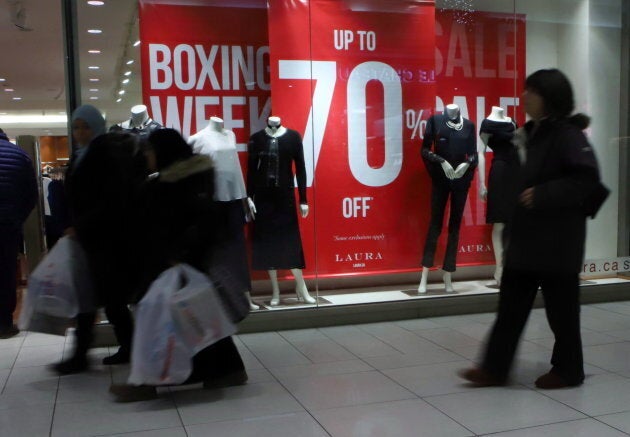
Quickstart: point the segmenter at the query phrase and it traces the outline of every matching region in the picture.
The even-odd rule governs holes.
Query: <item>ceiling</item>
[[[0,127],[12,138],[22,135],[67,135],[67,124],[63,119],[66,113],[66,100],[64,66],[64,39],[62,29],[62,0],[0,0],[0,45],[3,57],[0,67],[0,91]],[[109,125],[127,119],[131,106],[142,103],[139,60],[139,48],[132,45],[138,38],[137,2],[130,0],[104,0],[103,6],[89,6],[86,0],[73,0],[77,7],[77,29],[82,103],[92,103],[105,114]],[[46,116],[46,121],[26,122],[25,116]],[[88,33],[88,29],[99,29],[103,32],[97,35]],[[90,54],[87,50],[100,50],[100,54]],[[124,78],[131,79],[124,86],[121,82]],[[98,70],[90,70],[88,66],[99,66]],[[125,95],[118,95],[121,88],[125,90]],[[134,60],[133,64],[127,66],[127,60]],[[131,75],[123,76],[126,71],[131,71]],[[49,117],[62,118],[57,121]]]

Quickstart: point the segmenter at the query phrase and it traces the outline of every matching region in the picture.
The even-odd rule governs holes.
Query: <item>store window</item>
[[[212,116],[232,135],[248,194],[257,208],[256,220],[244,226],[254,301],[260,311],[494,293],[500,276],[502,207],[495,199],[502,188],[500,165],[505,153],[500,144],[479,133],[494,127],[510,132],[527,122],[521,99],[525,77],[538,69],[557,67],[566,73],[573,84],[577,110],[593,116],[588,135],[598,155],[603,180],[613,193],[595,219],[589,221],[583,278],[593,284],[623,281],[623,272],[630,270],[627,201],[622,195],[628,184],[627,122],[619,113],[627,104],[627,57],[627,7],[622,0],[549,0],[545,1],[461,0],[309,0],[200,0],[192,1],[142,0],[137,3],[109,0],[101,7],[80,3],[79,27],[86,27],[100,14],[125,24],[115,36],[102,35],[103,51],[115,48],[117,59],[100,70],[109,85],[99,103],[112,124],[128,120],[140,104],[158,124],[179,130],[187,139],[205,130]],[[445,168],[430,154],[444,146],[444,129],[451,129],[459,151],[452,169]],[[90,35],[81,41],[82,95],[90,97],[92,53],[84,53],[98,37]],[[444,193],[431,194],[435,178],[450,174],[454,181]]]

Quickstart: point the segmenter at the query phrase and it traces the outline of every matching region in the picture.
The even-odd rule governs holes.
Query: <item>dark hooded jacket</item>
[[[32,162],[26,152],[10,142],[4,133],[0,133],[0,227],[18,231],[35,205],[38,198],[38,191],[36,178]]]
[[[526,208],[518,203],[508,225],[508,243],[505,261],[506,268],[533,271],[576,273],[581,270],[584,253],[587,214],[585,204],[600,180],[598,165],[593,150],[581,129],[564,119],[543,119],[535,130],[533,121],[523,126],[526,138],[526,158],[519,175],[519,188],[517,194],[530,187],[534,188],[533,208]]]
[[[201,271],[206,271],[211,261],[211,252],[217,237],[216,208],[213,201],[214,187],[214,172],[212,159],[204,155],[193,155],[192,148],[185,141],[178,132],[172,129],[160,129],[150,135],[147,144],[155,154],[158,172],[149,177],[143,187],[140,201],[141,220],[146,240],[142,245],[146,250],[144,275],[141,288],[142,292],[136,297],[140,299],[151,283],[161,272],[177,262],[185,262]]]

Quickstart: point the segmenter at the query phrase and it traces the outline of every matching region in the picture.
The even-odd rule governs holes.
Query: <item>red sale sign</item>
[[[269,69],[269,54],[266,5],[259,1],[243,5],[242,2],[141,0],[139,10],[143,85],[143,100],[150,110],[153,119],[168,127],[175,128],[187,137],[204,128],[212,115],[223,119],[225,128],[235,131],[239,151],[245,151],[250,134],[264,127],[271,108]]]
[[[380,1],[312,0],[308,2],[285,0],[242,0],[231,2],[216,0],[140,0],[140,33],[142,44],[143,99],[155,120],[188,136],[203,128],[211,115],[224,119],[225,127],[234,131],[242,153],[251,134],[263,128],[269,115],[281,116],[283,126],[299,131],[303,138],[310,213],[300,224],[308,275],[332,276],[418,271],[430,216],[431,182],[419,155],[427,119],[450,103],[458,103],[464,116],[479,126],[493,105],[503,107],[521,124],[525,120],[517,99],[525,72],[525,21],[523,16],[469,11],[463,21],[460,13],[435,8],[433,1]],[[493,264],[489,225],[485,225],[485,204],[478,199],[476,181],[472,183],[462,223],[457,265]],[[439,242],[436,261],[439,268],[445,243]]]
[[[388,3],[386,7],[379,1],[361,2],[360,6],[344,1],[318,0],[302,3],[272,0],[270,4],[270,42],[273,113],[282,117],[284,125],[304,133],[304,143],[314,208],[312,223],[302,227],[303,240],[317,242],[317,275],[349,274],[418,268],[424,231],[427,227],[430,183],[422,166],[419,151],[421,114],[431,112],[435,104],[435,85],[432,79],[435,49],[433,4],[402,1]],[[404,114],[410,108],[416,115],[411,130],[406,128]]]

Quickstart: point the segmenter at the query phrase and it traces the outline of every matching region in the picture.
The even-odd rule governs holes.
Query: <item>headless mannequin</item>
[[[296,282],[295,289],[298,300],[303,301],[309,304],[313,304],[317,302],[310,295],[303,277],[302,270],[297,268],[290,269]],[[273,137],[279,137],[286,133],[286,128],[282,126],[280,117],[272,116],[268,118],[266,130],[267,134]],[[271,306],[277,306],[280,302],[280,292],[277,277],[277,270],[268,270],[268,272],[272,287],[272,297],[270,303]],[[309,208],[307,204],[300,204],[300,211],[302,218],[306,218],[309,212]]]
[[[447,126],[452,129],[459,130],[462,128],[463,122],[459,106],[455,104],[450,104],[445,107],[444,113],[448,118]],[[469,162],[464,162],[458,165],[455,170],[448,161],[445,160],[440,164],[446,177],[451,180],[459,179],[464,175],[470,166]],[[429,267],[423,267],[422,270],[421,279],[418,288],[418,294],[425,294],[427,290],[427,283],[429,271]],[[447,271],[444,271],[443,276],[443,281],[446,293],[454,292],[452,281],[451,272]]]
[[[131,108],[130,128],[140,128],[146,125],[150,120],[147,109],[146,105],[136,105]]]
[[[505,225],[504,223],[493,223],[492,232],[492,239],[496,268],[493,276],[497,286],[500,286],[503,264],[503,245],[502,236]],[[488,142],[491,135],[490,133],[480,133],[480,137],[483,143],[479,145],[478,157],[479,161],[479,170],[478,174],[479,186],[479,196],[484,202],[487,201],[487,190],[485,178],[485,153],[488,146]],[[505,116],[503,107],[492,106],[491,112],[485,119],[497,122],[511,123],[513,119]]]
[[[208,128],[225,136],[227,132],[225,131],[223,119],[213,116],[209,119]],[[246,212],[246,221],[253,220],[255,216],[256,211],[254,203],[249,197],[243,198],[243,207]],[[249,302],[250,310],[256,310],[260,309],[259,305],[255,304],[252,300],[250,290],[246,290],[245,294]]]

